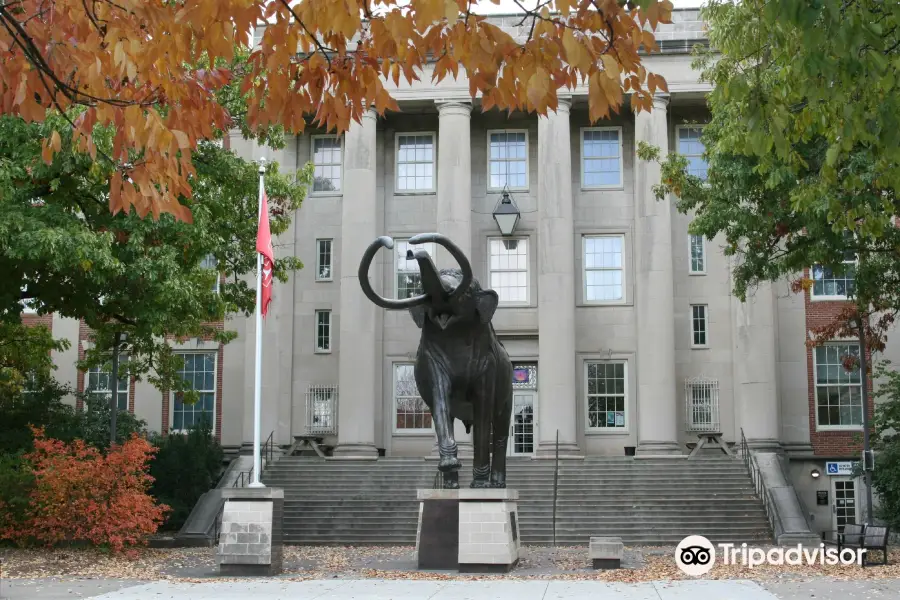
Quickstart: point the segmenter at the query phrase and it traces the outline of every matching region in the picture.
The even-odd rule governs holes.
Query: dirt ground
[[[674,563],[674,547],[642,547],[626,548],[623,569],[606,571],[591,569],[586,547],[523,547],[518,566],[508,575],[460,575],[454,572],[417,571],[414,547],[337,547],[289,546],[284,549],[284,578],[293,579],[491,579],[560,579],[635,582],[686,579]],[[214,548],[170,549],[145,549],[130,557],[83,549],[49,550],[6,549],[0,549],[3,579],[41,579],[45,578],[203,581],[218,577]],[[705,579],[746,579],[761,582],[793,582],[826,577],[839,580],[878,579],[900,579],[900,550],[891,552],[888,566],[775,566],[749,567],[717,563]]]

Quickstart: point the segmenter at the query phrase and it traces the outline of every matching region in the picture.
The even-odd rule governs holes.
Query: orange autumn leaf
[[[639,50],[658,51],[653,31],[659,23],[671,23],[672,3],[668,0],[646,0],[639,9],[619,0],[551,0],[526,14],[515,38],[479,13],[479,3],[462,0],[269,0],[196,0],[190,3],[170,2],[54,0],[17,0],[0,10],[0,112],[30,121],[43,121],[49,110],[88,109],[71,124],[73,149],[116,162],[116,176],[110,183],[110,210],[135,210],[141,215],[170,214],[190,220],[190,212],[178,199],[191,197],[190,179],[195,173],[189,152],[201,141],[233,126],[232,118],[216,94],[234,79],[248,103],[246,119],[251,129],[279,125],[295,135],[311,125],[341,132],[373,105],[379,113],[400,110],[390,90],[423,79],[439,82],[448,76],[467,78],[472,98],[482,98],[482,107],[543,113],[558,107],[558,93],[587,85],[590,117],[595,121],[621,109],[626,85],[634,108],[650,110],[653,92],[668,89],[662,77],[645,71]],[[260,42],[239,74],[219,67],[199,68],[198,64],[232,59],[236,47],[251,48],[255,28]],[[101,154],[92,139],[95,125],[112,126],[116,132],[111,156]],[[59,144],[52,137],[42,146],[42,159],[51,162]]]

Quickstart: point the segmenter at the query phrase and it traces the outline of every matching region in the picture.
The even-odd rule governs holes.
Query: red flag
[[[259,253],[263,255],[262,261],[261,292],[261,312],[264,317],[267,313],[268,305],[271,300],[273,277],[273,269],[274,257],[269,222],[269,214],[267,196],[263,190],[261,212],[259,220],[257,242],[256,248]]]

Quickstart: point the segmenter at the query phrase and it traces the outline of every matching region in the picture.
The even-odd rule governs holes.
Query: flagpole
[[[254,430],[253,453],[253,473],[252,480],[248,487],[265,487],[260,480],[260,474],[262,469],[260,452],[261,434],[261,386],[262,342],[262,316],[261,312],[262,296],[262,254],[257,250],[256,312],[256,331],[254,401]],[[260,159],[259,174],[258,220],[257,225],[261,222],[264,190],[264,176],[265,170],[264,159]]]

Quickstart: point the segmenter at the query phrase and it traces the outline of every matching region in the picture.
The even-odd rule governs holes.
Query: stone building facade
[[[517,367],[510,453],[538,459],[555,455],[557,439],[561,456],[683,454],[703,431],[720,431],[727,442],[783,451],[790,459],[790,475],[809,514],[826,530],[838,519],[858,518],[859,484],[844,476],[845,462],[859,459],[860,377],[840,371],[837,358],[852,342],[807,349],[807,330],[839,308],[849,280],[815,268],[816,286],[804,295],[792,294],[788,282],[761,285],[745,304],[732,297],[729,265],[719,239],[705,240],[688,235],[689,216],[677,213],[671,200],[656,201],[652,189],[659,176],[658,167],[635,158],[639,141],[688,155],[696,174],[706,173],[698,135],[708,116],[704,98],[709,88],[691,67],[690,48],[705,41],[696,10],[677,10],[672,25],[660,25],[661,53],[645,57],[647,68],[666,77],[670,93],[655,97],[652,112],[614,114],[597,124],[589,121],[585,89],[575,89],[547,117],[481,110],[463,79],[431,84],[429,75],[393,91],[402,111],[381,117],[370,111],[341,136],[313,130],[292,138],[280,152],[262,149],[233,132],[226,143],[243,158],[275,160],[287,172],[313,162],[317,180],[289,230],[275,241],[275,255],[296,255],[306,265],[285,284],[276,283],[270,314],[264,323],[262,435],[286,446],[301,435],[320,434],[334,447],[334,458],[431,455],[435,441],[426,408],[417,395],[411,369],[420,333],[407,313],[382,311],[364,298],[356,274],[365,247],[381,234],[395,238],[395,251],[380,251],[369,274],[375,291],[388,298],[415,292],[415,261],[405,261],[406,237],[433,230],[447,235],[469,255],[477,279],[501,295],[493,324]],[[223,324],[239,336],[224,348],[194,339],[179,345],[195,370],[203,370],[218,436],[227,448],[248,450],[253,437],[254,320],[238,317]],[[178,410],[167,396],[141,383],[129,387],[127,406],[160,430],[175,427]],[[73,340],[73,348],[57,358],[62,378],[85,390],[84,376],[70,368],[83,341],[78,324],[53,318],[54,331]],[[513,236],[502,236],[492,214],[506,190],[521,214]],[[439,267],[455,266],[440,248],[433,254]],[[457,439],[464,450],[471,439],[458,425]],[[826,463],[836,461],[841,473],[829,477]],[[518,19],[497,17],[503,26],[515,29]],[[895,341],[887,355],[900,355]],[[828,503],[817,504],[824,490]]]

